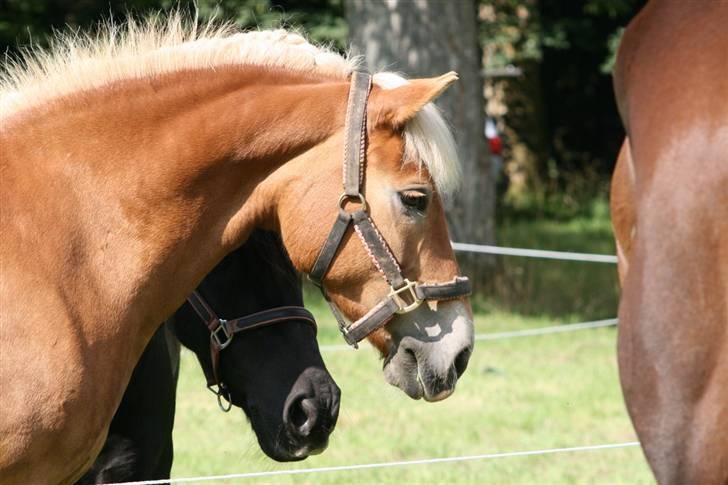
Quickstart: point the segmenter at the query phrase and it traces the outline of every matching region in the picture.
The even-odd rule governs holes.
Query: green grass
[[[496,263],[495,270],[488,282],[484,285],[476,302],[480,308],[489,310],[494,308],[526,315],[547,315],[553,318],[570,318],[585,320],[614,317],[616,313],[618,294],[616,265],[612,264],[563,261],[501,256],[495,258]],[[606,200],[593,203],[590,213],[567,221],[541,220],[518,220],[501,222],[497,230],[497,243],[502,246],[606,254],[616,254]]]
[[[616,332],[611,328],[545,336],[478,343],[468,369],[451,398],[437,404],[414,401],[384,382],[376,352],[367,346],[358,351],[323,352],[328,368],[342,389],[341,415],[328,449],[323,454],[295,464],[278,464],[263,456],[241,411],[224,414],[218,411],[213,396],[204,388],[204,379],[192,354],[183,353],[175,434],[176,453],[173,476],[180,477],[403,460],[632,441],[635,437],[625,412],[618,383],[614,349]],[[650,475],[639,448],[622,449],[442,464],[244,480],[259,483],[651,483]],[[525,317],[505,313],[477,314],[477,333],[537,327],[557,323],[546,318]],[[321,325],[321,344],[339,344],[332,318],[319,300],[310,304]]]

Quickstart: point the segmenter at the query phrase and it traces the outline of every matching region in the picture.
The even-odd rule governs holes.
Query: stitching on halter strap
[[[386,253],[397,270],[401,275],[401,269],[396,259],[392,253],[391,250],[369,216],[367,219],[370,223],[374,233],[380,242]],[[358,225],[354,225],[354,229],[361,240],[367,252],[377,269],[387,277],[386,273],[382,269],[377,259],[372,252],[370,247],[363,235]]]

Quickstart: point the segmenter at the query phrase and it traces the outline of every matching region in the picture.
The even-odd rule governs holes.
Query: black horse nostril
[[[289,412],[288,421],[294,428],[298,429],[304,425],[308,417],[301,406],[301,401],[299,401],[289,408]]]
[[[293,433],[300,437],[307,437],[316,426],[318,410],[313,399],[307,398],[303,398],[296,401],[289,407],[287,421]]]
[[[294,459],[302,459],[308,456],[322,452],[327,446],[330,433],[332,432],[338,415],[340,391],[325,369],[311,367],[305,370],[299,377],[290,391],[283,409],[282,418],[284,425],[279,436],[279,446],[283,449]]]
[[[460,378],[467,368],[468,362],[472,352],[472,347],[469,346],[460,352],[455,359],[454,365],[457,373],[458,378]]]

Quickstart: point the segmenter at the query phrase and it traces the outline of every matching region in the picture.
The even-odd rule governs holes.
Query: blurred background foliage
[[[111,17],[121,20],[130,15],[141,16],[148,12],[158,10],[167,11],[178,8],[183,11],[194,12],[196,4],[199,17],[204,20],[215,18],[233,22],[242,28],[269,28],[286,26],[303,29],[311,40],[331,44],[341,51],[346,49],[348,32],[343,9],[343,0],[164,0],[130,0],[116,1],[80,0],[0,0],[0,49],[7,54],[12,54],[19,47],[31,44],[47,45],[51,32],[69,27],[87,29],[103,18]]]
[[[623,134],[613,98],[610,72],[622,30],[641,7],[645,0],[478,0],[477,4],[484,72],[484,90],[487,113],[496,123],[504,142],[502,171],[499,175],[496,238],[500,245],[610,253],[614,252],[606,204],[609,178]],[[244,28],[284,26],[304,30],[313,41],[326,43],[343,52],[348,46],[348,28],[345,18],[346,0],[137,0],[114,1],[78,0],[0,0],[0,48],[6,60],[31,43],[46,46],[53,31],[69,28],[87,29],[100,19],[111,16],[118,20],[156,10],[182,9],[193,13],[196,5],[201,19],[229,19]],[[542,262],[515,258],[500,258],[490,283],[483,288],[481,306],[493,300],[506,310],[555,315],[578,315],[586,318],[614,316],[617,296],[614,267],[573,263]],[[509,65],[521,70],[518,76],[489,75]],[[430,0],[432,9],[439,0]]]
[[[611,70],[623,28],[645,2],[641,0],[588,0],[576,2],[553,0],[487,0],[480,3],[481,41],[484,51],[489,114],[495,117],[504,138],[505,176],[508,182],[502,188],[499,218],[508,218],[522,214],[566,218],[589,213],[594,198],[606,198],[610,173],[623,135],[612,92]],[[520,69],[522,75],[514,77],[487,76],[487,72],[512,65]]]

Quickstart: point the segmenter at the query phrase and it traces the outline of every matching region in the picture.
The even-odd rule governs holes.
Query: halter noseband
[[[220,319],[217,315],[196,290],[186,299],[210,331],[210,345],[212,365],[212,371],[203,366],[208,388],[217,396],[219,408],[225,412],[229,411],[232,406],[228,387],[220,380],[219,369],[220,352],[231,344],[234,334],[290,320],[301,320],[310,323],[316,334],[317,326],[314,316],[305,308],[297,306],[285,306],[274,308],[231,320]]]
[[[471,285],[468,277],[455,277],[451,282],[427,284],[410,281],[403,276],[399,264],[369,215],[366,200],[361,189],[366,163],[367,122],[366,118],[367,102],[372,83],[372,77],[368,72],[354,71],[351,76],[351,84],[348,100],[345,124],[345,140],[343,174],[344,191],[339,200],[339,214],[309,274],[309,279],[319,288],[331,308],[345,341],[356,348],[358,343],[376,330],[382,327],[397,314],[412,312],[425,300],[450,300],[470,295]],[[360,319],[349,324],[328,296],[323,286],[323,280],[333,261],[350,224],[351,224],[367,250],[377,268],[384,276],[390,286],[390,293]],[[349,212],[344,208],[348,201],[358,202],[358,209]]]

